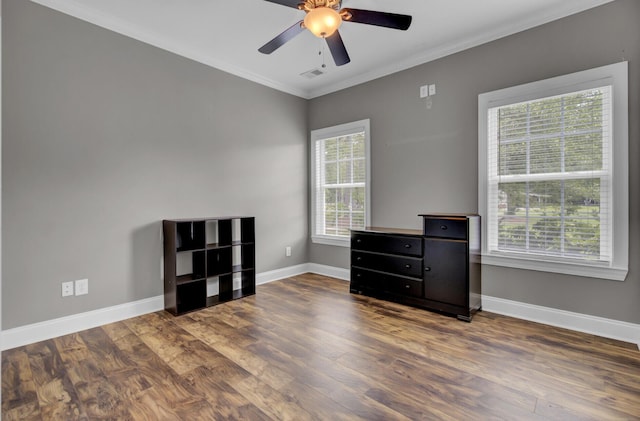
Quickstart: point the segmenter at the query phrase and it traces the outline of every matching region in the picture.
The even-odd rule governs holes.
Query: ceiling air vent
[[[312,79],[316,77],[326,73],[326,72],[320,69],[314,69],[302,73],[299,75],[308,79]]]

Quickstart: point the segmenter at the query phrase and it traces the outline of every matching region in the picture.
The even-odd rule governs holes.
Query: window
[[[350,229],[362,229],[370,224],[369,177],[370,172],[369,145],[369,119],[312,131],[311,138],[312,242],[317,243],[345,246],[350,245]]]
[[[504,266],[611,279],[625,280],[628,263],[628,108],[627,63],[625,62],[479,95],[479,206],[482,217],[483,239],[483,263]]]

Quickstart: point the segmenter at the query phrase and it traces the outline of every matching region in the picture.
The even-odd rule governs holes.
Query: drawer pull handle
[[[356,239],[357,244],[358,243],[361,243],[361,239]]]
[[[362,259],[359,255],[356,259],[358,261],[360,261]]]
[[[446,230],[449,228],[445,225],[441,225],[440,227],[442,230]]]
[[[405,285],[406,290],[407,289],[410,289],[410,285]]]
[[[411,244],[405,244],[405,246],[404,247],[408,249],[409,248],[411,248]]]
[[[427,272],[431,270],[431,268],[429,267],[425,267],[425,271],[427,271]]]
[[[405,267],[406,268],[408,269],[412,267],[411,266],[410,264],[406,264]]]
[[[355,275],[358,277],[361,277],[361,274],[359,273]]]

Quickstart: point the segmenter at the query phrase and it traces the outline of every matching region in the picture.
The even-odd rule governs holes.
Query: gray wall
[[[162,218],[238,215],[256,215],[257,272],[308,262],[307,239],[307,101],[249,82],[23,0],[4,0],[2,35],[3,72],[2,229],[3,329],[161,295],[161,222]],[[61,298],[61,282],[89,277],[89,296]],[[293,246],[293,257],[284,258],[284,246]]]
[[[311,100],[309,111],[309,129],[315,129],[364,118],[371,118],[372,188],[372,225],[379,226],[421,228],[417,213],[434,211],[477,212],[477,96],[481,93],[613,63],[625,59],[629,61],[630,173],[630,266],[627,281],[621,282],[487,266],[483,267],[483,294],[528,303],[636,323],[640,323],[640,261],[636,258],[640,253],[640,169],[637,164],[640,152],[639,125],[640,2],[636,0],[619,0],[612,3],[352,88]],[[309,257],[312,262],[346,268],[349,264],[349,249],[311,244]],[[438,89],[430,110],[419,96],[419,86],[434,82]]]
[[[371,117],[372,131],[372,224],[419,229],[418,212],[439,211],[473,212],[477,210],[477,97],[479,93],[616,62],[625,57],[630,63],[630,161],[631,267],[625,283],[492,267],[483,268],[484,294],[639,324],[640,282],[639,190],[639,117],[640,1],[619,0],[605,6],[358,86],[309,101],[269,89],[82,22],[24,0],[3,0],[2,51],[3,74],[2,229],[3,329],[161,295],[161,218],[240,214],[257,216],[257,270],[262,272],[308,261],[347,268],[350,261],[347,248],[308,245],[308,130]],[[60,282],[89,277],[89,296],[60,298]],[[429,111],[418,95],[418,86],[435,82],[438,92]],[[285,259],[283,248],[293,245],[293,256]]]

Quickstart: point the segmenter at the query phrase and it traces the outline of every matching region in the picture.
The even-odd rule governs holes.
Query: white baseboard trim
[[[261,273],[256,276],[256,284],[259,285],[278,280],[306,273],[312,273],[331,277],[348,281],[350,278],[350,270],[348,269],[313,263],[306,263]]]
[[[157,296],[133,302],[77,314],[2,331],[1,343],[2,351],[111,323],[162,310],[164,306],[164,296]],[[540,306],[483,295],[482,300],[482,308],[486,311],[531,321],[637,344],[640,349],[640,325],[636,324]],[[260,285],[305,273],[314,273],[348,281],[350,277],[350,270],[348,269],[312,263],[306,263],[256,274],[256,284]]]
[[[1,331],[1,349],[6,350],[69,334],[134,317],[158,311],[164,309],[164,296],[157,296],[137,301],[100,309],[72,315]],[[256,284],[258,285],[310,272],[343,279],[349,279],[349,270],[316,264],[306,263],[256,274]]]
[[[307,272],[318,274],[331,277],[336,278],[347,281],[350,280],[350,269],[341,268],[319,264],[313,263],[307,263]]]
[[[282,268],[256,274],[256,285],[260,285],[268,283],[274,281],[298,275],[309,272],[308,267],[308,263]]]
[[[110,323],[158,311],[164,309],[164,296],[157,296],[141,300],[105,308],[45,321],[2,331],[2,350],[5,350],[77,332]]]
[[[637,344],[640,350],[640,325],[626,322],[546,307],[483,295],[482,300],[482,308],[486,311],[549,325],[631,343]]]

